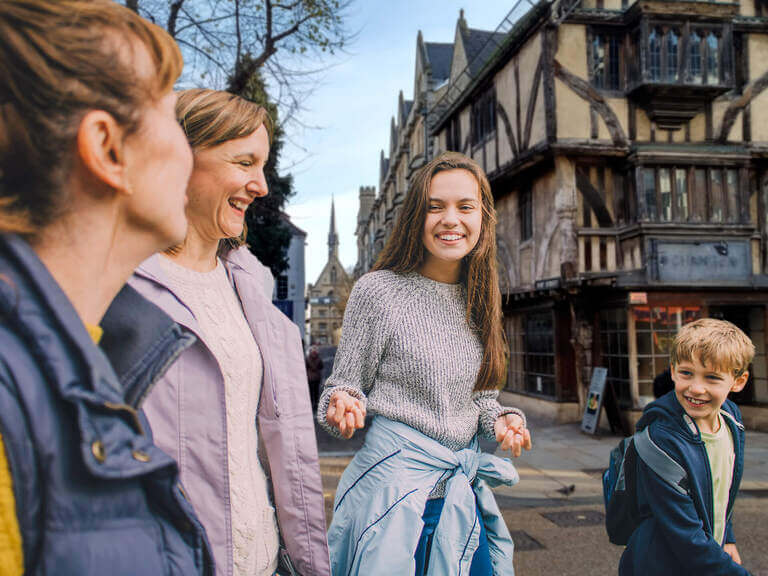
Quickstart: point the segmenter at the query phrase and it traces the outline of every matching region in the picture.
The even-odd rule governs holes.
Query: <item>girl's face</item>
[[[479,239],[482,223],[482,206],[480,195],[479,184],[472,173],[463,169],[454,169],[440,172],[431,179],[423,236],[423,243],[428,253],[425,266],[432,268],[436,266],[448,269],[457,268],[464,257],[472,251]]]
[[[221,239],[239,236],[243,230],[246,209],[256,197],[265,196],[268,192],[264,171],[270,149],[268,133],[263,125],[250,135],[197,151],[188,190],[189,202],[187,208],[189,223],[203,239],[216,242]]]

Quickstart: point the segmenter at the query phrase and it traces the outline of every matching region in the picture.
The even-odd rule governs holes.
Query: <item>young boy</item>
[[[671,373],[676,388],[648,406],[637,426],[638,431],[648,427],[651,439],[687,471],[687,485],[682,488],[670,485],[638,458],[637,493],[640,512],[644,519],[632,535],[619,565],[619,576],[710,574],[749,575],[743,567],[735,544],[731,516],[743,469],[744,430],[739,409],[727,396],[744,388],[748,378],[747,368],[754,356],[754,346],[747,336],[732,323],[711,319],[702,319],[685,325],[677,335],[671,350]]]

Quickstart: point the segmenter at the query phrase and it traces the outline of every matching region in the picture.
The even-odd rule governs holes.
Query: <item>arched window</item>
[[[337,280],[337,272],[335,267],[332,267],[330,273],[330,275],[331,283],[335,284]]]
[[[671,29],[665,34],[666,54],[666,81],[675,82],[678,80],[678,59],[679,35],[675,30]]]
[[[703,83],[702,63],[701,60],[702,53],[701,38],[697,32],[698,31],[692,31],[690,37],[690,46],[689,69],[691,77],[691,81],[694,83]]]
[[[653,81],[657,81],[661,80],[661,36],[658,30],[653,29],[650,34],[648,39],[649,51],[649,67],[650,79]]]
[[[720,84],[720,73],[719,38],[712,32],[710,32],[707,37],[707,84]]]

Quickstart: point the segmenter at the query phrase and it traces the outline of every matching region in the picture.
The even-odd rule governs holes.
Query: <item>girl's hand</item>
[[[506,414],[497,418],[494,424],[494,429],[497,441],[501,446],[501,450],[510,450],[514,457],[519,457],[523,449],[530,450],[532,447],[530,432],[524,425],[522,418],[516,414]]]
[[[355,431],[364,427],[366,411],[361,401],[353,397],[345,391],[337,391],[332,394],[327,411],[326,419],[329,424],[339,430],[342,437],[346,439],[351,438]]]
[[[742,562],[740,556],[735,543],[726,543],[723,547],[724,551],[729,554],[733,561],[741,566]]]

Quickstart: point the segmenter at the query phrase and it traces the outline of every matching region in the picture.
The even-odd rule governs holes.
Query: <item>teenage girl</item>
[[[510,461],[479,452],[477,434],[493,439],[515,456],[532,445],[524,414],[518,409],[501,406],[496,399],[506,371],[506,354],[496,262],[495,215],[490,185],[478,164],[458,153],[444,153],[423,167],[416,175],[394,230],[372,272],[358,279],[346,307],[341,340],[332,373],[319,400],[318,419],[329,432],[347,438],[364,425],[366,411],[376,414],[364,445],[344,472],[337,490],[329,539],[333,574],[467,574],[474,575],[513,574],[511,538],[488,486],[516,483],[518,476]]]

